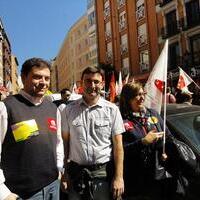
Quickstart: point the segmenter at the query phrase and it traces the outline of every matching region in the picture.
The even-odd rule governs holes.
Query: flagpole
[[[164,131],[163,138],[163,156],[167,153],[165,151],[166,137],[166,100],[167,96],[166,98],[167,88],[167,79],[165,79],[164,90],[164,96],[163,94],[164,98],[164,103],[163,107],[164,105],[163,110],[164,108],[163,112],[164,110],[163,115],[164,115],[163,118],[164,123],[163,124],[163,133]],[[167,67],[166,70],[165,74],[167,74]]]
[[[163,159],[165,159],[166,151],[165,152],[166,136],[166,101],[167,95],[166,97],[167,89],[167,67],[164,68],[164,69],[164,75],[165,73],[164,80],[164,101],[163,116],[164,114],[163,119],[164,123],[163,124],[163,133],[164,131],[163,138],[163,155],[162,153]],[[165,46],[166,44],[166,49],[167,55],[168,57],[168,41],[167,39]],[[165,64],[167,66],[167,63],[168,59],[166,59]]]

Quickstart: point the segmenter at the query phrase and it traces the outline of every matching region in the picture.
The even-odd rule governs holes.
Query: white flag
[[[129,79],[129,72],[125,78],[124,84],[127,84]]]
[[[154,109],[155,109],[159,114],[161,110],[162,100],[164,85],[166,83],[167,77],[167,69],[168,51],[168,40],[166,40],[164,47],[156,63],[155,64],[153,69],[146,83],[144,88],[147,93],[144,104],[146,107]]]
[[[117,95],[120,95],[122,90],[123,85],[122,80],[122,75],[120,70],[119,74],[118,85],[117,91]]]
[[[179,73],[180,71],[179,76],[179,78],[177,86],[177,88],[185,92],[191,93],[190,92],[188,89],[188,85],[192,83],[193,82],[194,82],[190,76],[186,73],[179,67]]]

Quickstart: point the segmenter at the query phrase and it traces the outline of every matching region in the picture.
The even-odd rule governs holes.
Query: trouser
[[[58,180],[55,181],[45,187],[29,198],[26,200],[59,200],[59,195],[60,185],[60,181]],[[22,198],[17,198],[20,200],[22,200]]]
[[[93,181],[93,196],[94,200],[110,200],[110,186],[107,181],[106,181],[102,179],[94,178]],[[69,200],[82,200],[82,199],[81,195],[72,188],[71,188],[68,195]]]
[[[109,190],[111,189],[109,180],[108,179],[107,166],[109,166],[108,163],[98,165],[88,166],[81,166],[76,163],[72,162],[68,165],[68,167],[67,171],[70,178],[71,187],[69,189],[69,200],[110,200],[111,191]]]

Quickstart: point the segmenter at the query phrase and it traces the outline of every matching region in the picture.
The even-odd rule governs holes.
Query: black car
[[[167,125],[173,135],[177,138],[184,141],[186,143],[192,148],[199,160],[200,158],[200,106],[195,105],[181,104],[168,104],[166,110],[167,118],[166,116],[167,121]]]
[[[194,152],[196,156],[199,163],[200,163],[200,106],[195,105],[181,104],[168,104],[166,110],[166,115],[167,125],[173,135],[178,139],[184,142],[190,146]],[[190,194],[189,195],[188,199],[196,200],[200,199],[200,178],[198,175],[194,180],[190,181],[189,189],[188,189]],[[161,116],[163,116],[162,113]]]

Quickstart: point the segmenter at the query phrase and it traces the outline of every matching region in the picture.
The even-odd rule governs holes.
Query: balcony
[[[161,28],[161,35],[163,39],[165,39],[173,36],[181,32],[180,31],[179,21],[173,21],[166,26]]]

